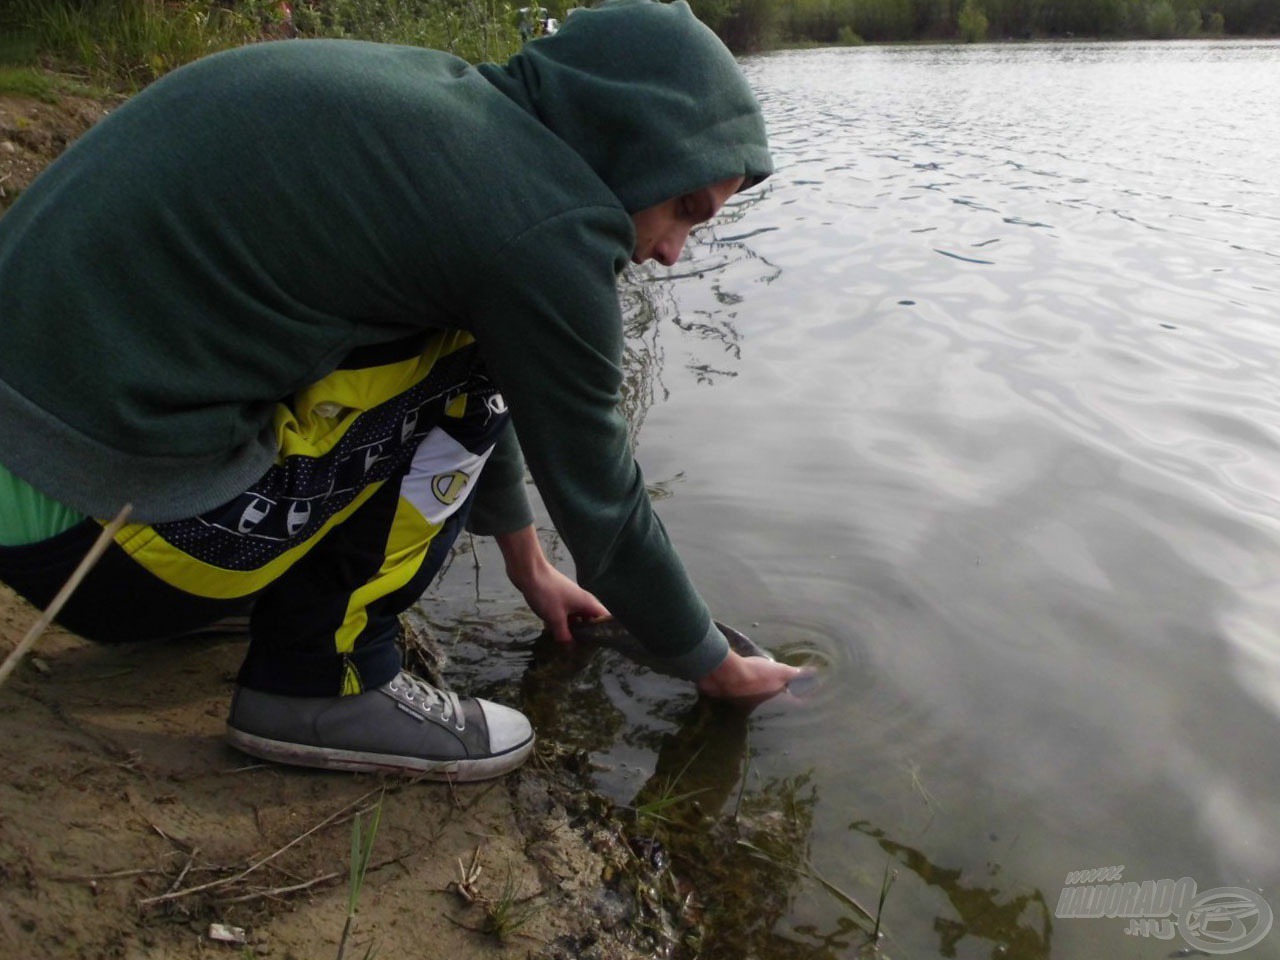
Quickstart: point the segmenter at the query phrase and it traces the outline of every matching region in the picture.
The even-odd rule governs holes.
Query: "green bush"
[[[1138,0],[1119,0],[1116,9],[1116,32],[1121,35],[1131,36],[1145,33],[1146,27],[1146,6]]]
[[[853,3],[842,3],[831,0],[783,0],[779,14],[779,25],[784,36],[789,39],[822,42],[831,42],[838,39],[838,31],[842,22],[847,25],[853,14]]]
[[[1147,33],[1151,38],[1164,39],[1172,37],[1176,34],[1178,25],[1177,16],[1169,0],[1156,0],[1147,8]]]
[[[1216,37],[1221,37],[1225,30],[1225,18],[1221,12],[1216,11],[1210,16],[1207,28],[1209,35]]]
[[[958,16],[958,24],[961,38],[967,43],[980,42],[986,39],[989,23],[982,9],[974,3],[974,0],[966,0]]]
[[[870,40],[902,40],[911,38],[914,15],[910,0],[857,0],[855,9],[856,13],[852,22],[859,33]]]
[[[837,32],[837,42],[842,45],[847,46],[860,46],[865,43],[864,39],[849,25],[842,25]]]
[[[1176,11],[1177,25],[1177,32],[1179,36],[1188,37],[1194,37],[1200,35],[1203,25],[1203,17],[1200,10],[1195,7],[1185,7]]]

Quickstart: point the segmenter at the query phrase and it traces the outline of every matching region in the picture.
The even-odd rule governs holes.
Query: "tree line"
[[[867,41],[1022,39],[1082,37],[1117,38],[1162,38],[1235,35],[1280,35],[1280,0],[689,0],[695,12],[718,33],[733,50],[747,51],[794,43],[856,43]]]
[[[536,13],[564,20],[574,7],[590,5],[597,0],[407,0],[0,0],[0,62],[33,60],[66,68],[111,88],[137,89],[184,62],[229,46],[279,37],[344,37],[420,45],[447,50],[469,60],[504,61],[521,43],[520,24]],[[688,0],[695,11],[734,51],[745,52],[792,44],[825,44],[922,40],[967,41],[1069,37],[1178,37],[1280,34],[1280,0]]]

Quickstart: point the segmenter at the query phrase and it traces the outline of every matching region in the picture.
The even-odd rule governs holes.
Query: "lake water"
[[[551,732],[574,711],[600,787],[622,804],[677,773],[709,813],[741,808],[749,830],[775,807],[795,841],[770,877],[741,956],[853,957],[862,941],[838,888],[875,912],[887,866],[897,872],[882,909],[885,957],[1149,958],[1188,955],[1192,940],[1128,934],[1125,917],[1054,917],[1069,872],[1123,865],[1122,882],[1193,878],[1198,888],[1241,887],[1280,911],[1280,41],[846,48],[776,53],[745,62],[769,121],[779,172],[763,188],[735,199],[673,269],[637,275],[627,294],[637,452],[666,524],[715,613],[790,659],[820,664],[824,683],[807,705],[767,704],[746,720],[699,710],[688,686],[604,655],[559,683],[556,706],[537,718]],[[469,683],[528,686],[532,625],[486,552],[477,602],[469,562],[457,561],[427,613],[438,624],[460,615],[503,627],[496,654],[462,641],[457,657]],[[1280,928],[1237,956],[1280,957]],[[1221,944],[1243,942],[1218,920]]]

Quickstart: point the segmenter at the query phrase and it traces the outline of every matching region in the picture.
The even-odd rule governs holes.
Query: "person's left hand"
[[[589,619],[609,616],[609,612],[598,599],[548,562],[516,585],[521,591],[530,609],[542,619],[556,641],[569,644],[572,640],[569,625],[571,620],[584,618]]]

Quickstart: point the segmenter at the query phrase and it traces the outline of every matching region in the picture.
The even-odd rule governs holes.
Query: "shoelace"
[[[425,712],[437,712],[444,721],[454,721],[454,726],[459,732],[465,728],[465,719],[458,696],[452,691],[442,690],[416,676],[403,671],[390,683],[390,689],[403,693],[405,701],[411,704],[421,700]]]

